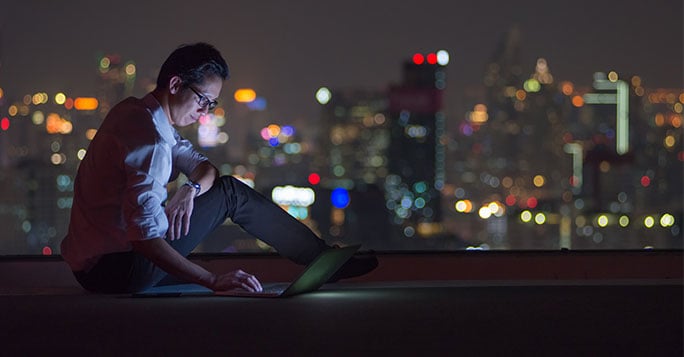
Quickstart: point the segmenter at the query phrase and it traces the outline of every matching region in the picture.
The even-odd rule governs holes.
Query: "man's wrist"
[[[201,185],[198,183],[194,182],[190,180],[188,180],[183,184],[194,188],[196,191],[195,196],[197,196],[200,194],[201,190]]]

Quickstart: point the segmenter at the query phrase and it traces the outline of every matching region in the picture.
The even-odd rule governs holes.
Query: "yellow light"
[[[93,128],[86,130],[85,135],[85,137],[89,140],[93,140],[97,132],[97,129],[91,129]]]
[[[660,219],[660,225],[663,227],[669,227],[674,225],[675,221],[675,220],[674,216],[668,213],[663,215],[662,215]]]
[[[540,212],[536,214],[534,219],[536,224],[541,225],[545,223],[547,218],[545,214]]]
[[[673,135],[669,135],[665,137],[664,143],[665,147],[670,148],[674,147],[675,143],[675,138]]]
[[[109,58],[107,57],[103,57],[100,61],[100,68],[103,69],[108,69],[110,66],[111,62]]]
[[[608,79],[612,82],[616,82],[618,79],[618,74],[614,71],[610,71],[608,75]]]
[[[78,110],[96,110],[99,104],[97,99],[92,97],[79,97],[74,100],[74,108]]]
[[[127,64],[125,68],[125,72],[128,76],[132,76],[135,75],[136,71],[136,66],[133,64]]]
[[[607,216],[605,215],[600,215],[597,219],[597,223],[599,227],[605,227],[607,226],[609,221]]]
[[[468,213],[472,211],[472,205],[471,201],[467,200],[460,200],[455,203],[455,209],[459,212],[464,213]]]
[[[3,98],[4,94],[4,92],[2,88],[0,88],[0,99]]]
[[[575,224],[579,227],[584,227],[586,224],[586,218],[583,216],[577,216],[575,220]]]
[[[41,93],[37,93],[33,95],[31,101],[32,104],[37,105],[42,103],[42,97]]]
[[[254,90],[250,89],[237,89],[234,94],[234,98],[237,102],[244,103],[249,103],[255,100],[256,98],[256,94]]]
[[[684,103],[684,92],[680,94],[679,97],[679,102]]]
[[[540,187],[544,186],[545,182],[545,178],[541,175],[536,175],[533,179],[533,183],[536,187]]]
[[[629,224],[629,217],[627,216],[621,216],[618,221],[620,226],[623,227],[627,227]]]
[[[532,218],[532,215],[530,211],[526,210],[521,212],[520,217],[521,221],[525,222],[526,223],[530,222]]]
[[[470,118],[471,122],[476,123],[484,123],[488,121],[488,116],[487,109],[486,105],[482,104],[478,104],[474,106],[474,110],[470,113]]]
[[[66,96],[65,94],[60,92],[61,93],[57,93],[54,98],[55,103],[59,105],[63,105],[64,104],[66,100]]]
[[[78,150],[77,154],[77,158],[82,161],[85,156],[87,151],[86,150],[82,148],[83,149]]]
[[[12,105],[8,108],[8,112],[11,117],[16,116],[18,112],[18,107],[16,105]]]
[[[641,85],[641,78],[638,76],[633,76],[631,80],[632,85],[635,87],[640,87]]]
[[[40,125],[44,122],[45,118],[43,112],[41,111],[35,111],[32,116],[32,122],[36,125]]]
[[[681,114],[684,110],[684,105],[681,104],[683,103],[675,103],[674,107],[673,108],[674,112],[679,113]]]
[[[652,228],[655,224],[655,220],[652,216],[648,216],[644,218],[644,226],[647,228]]]

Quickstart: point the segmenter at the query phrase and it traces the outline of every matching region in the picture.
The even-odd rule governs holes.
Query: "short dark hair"
[[[167,88],[169,84],[169,80],[174,76],[179,76],[182,80],[184,86],[196,84],[203,82],[206,77],[212,75],[219,76],[224,80],[229,79],[229,69],[226,62],[218,50],[213,46],[209,44],[200,42],[200,43],[182,45],[172,52],[163,64],[160,70],[157,80],[157,88]]]

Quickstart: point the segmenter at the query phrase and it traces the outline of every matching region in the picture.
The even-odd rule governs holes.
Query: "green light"
[[[539,92],[541,88],[541,84],[535,79],[529,79],[524,82],[524,83],[523,87],[525,91],[529,93],[534,92]]]

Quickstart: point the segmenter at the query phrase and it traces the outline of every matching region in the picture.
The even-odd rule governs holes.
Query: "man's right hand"
[[[241,270],[238,270],[216,276],[210,287],[213,291],[223,291],[237,289],[242,289],[251,292],[259,292],[263,290],[261,284],[255,276]]]

